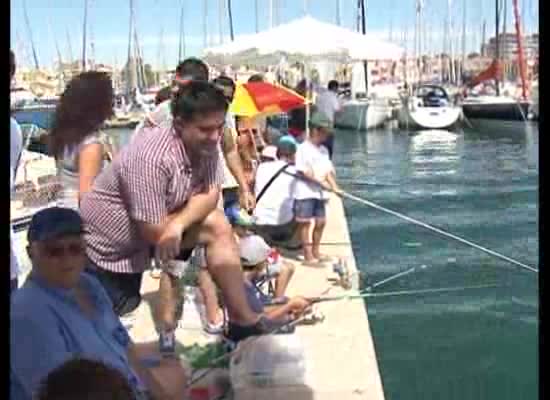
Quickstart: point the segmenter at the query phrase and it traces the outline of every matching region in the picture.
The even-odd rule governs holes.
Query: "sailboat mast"
[[[182,0],[181,6],[180,19],[180,31],[179,35],[178,56],[178,62],[182,60],[185,55],[185,40],[184,19],[184,6],[185,2],[186,1]]]
[[[224,4],[225,0],[218,0],[218,15],[219,35],[219,44],[223,44],[223,20],[225,12],[224,7],[225,9]]]
[[[259,31],[259,15],[258,0],[255,0],[255,30],[257,34]],[[229,2],[232,0],[228,0]]]
[[[518,52],[518,59],[520,74],[522,85],[522,98],[525,100],[527,96],[526,91],[526,75],[524,58],[522,40],[521,21],[521,17],[519,11],[518,4],[518,0],[513,0],[514,11],[515,21],[516,33]]]
[[[203,47],[206,48],[208,47],[208,30],[207,32],[208,24],[208,0],[203,0]]]
[[[461,48],[462,52],[461,61],[461,77],[463,74],[466,58],[466,29],[467,7],[467,0],[463,0],[463,12],[462,29]]]
[[[84,0],[84,9],[83,28],[82,57],[82,70],[85,71],[86,69],[86,51],[87,43],[86,39],[87,29],[87,22],[88,4],[88,0]]]
[[[23,7],[24,17],[28,32],[30,40],[34,63],[37,70],[40,68],[37,54],[34,42],[31,28],[29,20],[27,11],[26,2],[27,1],[23,0]]]
[[[363,35],[366,35],[366,0],[358,0],[360,1],[361,13],[361,30]],[[364,74],[365,84],[365,93],[368,97],[368,64],[367,60],[364,60],[363,63]]]
[[[499,32],[499,0],[495,0],[495,59],[497,63],[497,73],[495,79],[496,91],[496,95],[500,97],[500,89],[499,76],[498,78],[500,67],[500,55]]]
[[[230,36],[232,42],[234,39],[233,17],[232,14],[232,5],[231,0],[228,0],[228,13],[230,32]]]
[[[336,0],[336,24],[339,26],[341,26],[341,2],[340,0]]]

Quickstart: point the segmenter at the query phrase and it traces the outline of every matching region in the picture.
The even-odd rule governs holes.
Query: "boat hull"
[[[464,127],[487,133],[506,133],[523,132],[529,128],[533,123],[528,123],[528,117],[530,116],[531,106],[530,102],[518,102],[514,100],[509,100],[511,101],[463,103]]]
[[[413,130],[436,129],[441,129],[445,130],[454,128],[460,121],[462,113],[461,108],[457,106],[443,107],[417,107],[413,108],[407,104],[404,104],[398,111],[398,124],[401,129]]]
[[[364,102],[352,101],[343,105],[341,111],[335,115],[334,126],[342,129],[363,130],[373,129],[382,126],[391,119],[391,109],[388,104],[375,102]]]

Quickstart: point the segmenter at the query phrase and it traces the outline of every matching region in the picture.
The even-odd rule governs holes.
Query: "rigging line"
[[[531,272],[538,273],[538,269],[501,254],[453,234],[395,211],[388,209],[373,202],[359,197],[343,191],[340,194],[331,189],[323,187],[324,190],[334,193],[342,197],[350,199],[383,212],[390,214],[396,217],[407,221],[437,233],[441,235],[455,240],[484,252],[520,267]],[[292,173],[287,171],[282,171],[294,177],[321,186],[319,183],[304,176]]]

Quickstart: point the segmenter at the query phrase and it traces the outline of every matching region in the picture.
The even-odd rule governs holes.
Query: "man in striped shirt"
[[[120,315],[130,312],[139,305],[142,274],[151,264],[150,248],[155,247],[157,258],[164,263],[177,258],[188,259],[192,249],[198,244],[206,246],[208,269],[223,293],[232,320],[245,327],[250,327],[251,334],[259,334],[269,328],[269,322],[252,311],[248,305],[242,285],[239,254],[231,229],[222,212],[216,208],[223,175],[219,158],[219,143],[225,122],[227,103],[221,91],[209,83],[198,81],[191,81],[179,89],[172,102],[173,119],[156,127],[144,128],[105,170],[97,177],[92,190],[81,201],[81,213],[87,225],[88,256],[92,265],[90,269],[102,282],[111,298],[116,312]],[[159,291],[167,296],[160,299],[164,306],[162,330],[169,332],[175,328],[169,324],[174,323],[176,279],[169,282],[172,291],[163,290],[163,280]]]

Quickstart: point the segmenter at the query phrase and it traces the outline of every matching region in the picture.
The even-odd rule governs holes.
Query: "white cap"
[[[257,235],[249,235],[251,236],[246,236],[240,239],[240,255],[241,261],[243,266],[249,266],[247,267],[255,266],[267,260],[271,250],[270,246],[265,242],[263,238]]]
[[[272,145],[269,145],[264,148],[261,153],[261,156],[265,158],[271,158],[269,159],[277,160],[277,147]]]

